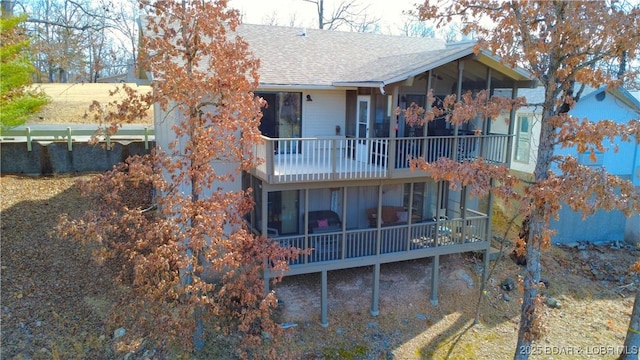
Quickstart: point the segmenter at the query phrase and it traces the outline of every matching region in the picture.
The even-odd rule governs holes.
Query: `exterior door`
[[[299,206],[299,194],[298,190],[290,190],[288,191],[284,191],[268,192],[268,230],[277,235],[298,234]]]
[[[356,160],[364,162],[368,162],[369,154],[369,144],[368,137],[369,139],[370,116],[370,96],[361,95],[357,97],[357,109],[356,113],[357,123],[357,131],[356,135],[357,139],[356,150]]]

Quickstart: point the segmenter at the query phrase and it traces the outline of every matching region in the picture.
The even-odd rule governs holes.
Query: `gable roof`
[[[305,87],[330,88],[346,86],[376,87],[403,80],[450,62],[473,54],[474,43],[448,44],[439,39],[395,36],[364,33],[348,32],[248,24],[241,24],[235,32],[247,41],[254,56],[261,60],[260,83],[262,87]],[[502,71],[506,69],[497,59],[483,52],[477,56],[477,60]],[[509,76],[516,80],[530,80],[531,78],[526,72],[519,70],[510,70]]]
[[[401,55],[408,53],[444,49],[445,45],[444,41],[435,39],[389,36],[374,34],[272,26],[264,25],[241,24],[236,32],[247,41],[253,54],[261,60],[260,79],[261,84],[270,85],[285,85],[332,86],[335,81],[349,78],[353,71],[378,58]]]
[[[640,101],[635,97],[627,90],[623,87],[620,86],[616,87],[608,87],[604,86],[591,92],[579,100],[593,97],[594,99],[601,92],[605,91],[621,101],[633,111],[640,115]]]
[[[455,78],[457,73],[455,60],[473,59],[475,81],[485,81],[484,67],[494,68],[494,83],[511,87],[514,82],[520,87],[532,87],[534,83],[533,77],[521,68],[513,69],[501,63],[500,59],[484,51],[474,53],[475,42],[446,43],[440,39],[384,35],[376,34],[249,24],[242,24],[226,35],[231,39],[238,35],[248,42],[250,50],[256,58],[260,59],[259,75],[261,88],[333,89],[343,87],[378,87],[384,92],[383,87],[388,84],[403,81],[436,68],[450,72],[450,77]],[[153,74],[146,69],[144,80],[148,81],[153,78]],[[141,28],[147,21],[145,16],[140,19]],[[145,34],[141,31],[141,36],[154,36],[154,34]]]

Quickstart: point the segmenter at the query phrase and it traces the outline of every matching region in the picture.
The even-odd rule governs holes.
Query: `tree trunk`
[[[324,21],[324,0],[318,0],[318,5],[317,3],[318,9],[318,14],[319,18],[318,25],[319,29],[323,29]]]
[[[637,360],[640,348],[640,287],[636,293],[633,310],[624,344],[623,350],[619,358],[621,360]]]
[[[536,336],[536,318],[536,308],[540,305],[537,301],[541,270],[540,258],[541,256],[541,240],[539,236],[546,225],[544,219],[541,209],[537,209],[531,215],[529,219],[529,234],[526,249],[526,263],[524,279],[524,285],[523,302],[521,310],[521,316],[516,351],[514,357],[515,360],[528,359],[531,353],[532,343]]]
[[[525,238],[526,242],[526,263],[524,281],[523,303],[521,309],[521,317],[516,350],[514,355],[514,359],[520,360],[529,358],[533,341],[541,336],[540,319],[536,319],[537,307],[541,305],[538,300],[541,265],[540,261],[543,242],[543,234],[547,226],[545,214],[547,210],[542,203],[530,213],[529,218],[525,218],[526,224],[523,224],[523,229],[528,226],[528,232]],[[534,176],[536,183],[547,178],[553,156],[556,130],[550,120],[554,116],[553,103],[555,96],[548,86],[545,98],[544,112],[542,117],[537,161]]]

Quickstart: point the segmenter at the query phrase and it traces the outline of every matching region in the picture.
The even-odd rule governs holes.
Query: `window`
[[[278,235],[298,234],[299,204],[299,190],[290,190],[288,191],[283,191],[269,192],[267,196],[268,198],[268,231]]]
[[[519,162],[528,164],[529,162],[531,147],[531,127],[530,118],[527,116],[518,116],[517,121],[517,134],[515,154],[515,160]]]
[[[301,138],[301,123],[302,117],[301,113],[302,105],[302,93],[296,92],[278,92],[274,93],[256,92],[255,95],[262,97],[266,100],[267,106],[262,109],[263,117],[261,120],[260,129],[263,135],[273,138]]]

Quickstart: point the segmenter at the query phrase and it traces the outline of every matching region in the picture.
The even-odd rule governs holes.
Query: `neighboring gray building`
[[[556,243],[573,243],[581,241],[600,243],[625,240],[631,243],[640,243],[640,215],[637,214],[627,219],[620,211],[597,211],[594,215],[582,220],[582,213],[577,213],[565,206],[560,210],[560,221],[552,221],[551,226],[557,233],[551,242]],[[529,104],[535,104],[517,110],[515,118],[515,137],[512,150],[511,169],[532,174],[535,168],[542,110],[540,105],[544,99],[544,89],[540,87],[535,89],[518,89],[518,96],[524,96]],[[580,119],[586,118],[595,122],[607,119],[620,123],[626,123],[633,119],[640,119],[640,101],[624,88],[597,89],[587,89],[569,114]],[[562,156],[573,155],[584,165],[592,167],[603,167],[611,174],[631,181],[637,189],[640,189],[640,147],[637,142],[623,142],[618,139],[608,146],[607,151],[596,154],[596,162],[591,161],[588,154],[579,154],[576,148],[556,148],[555,153]],[[500,132],[507,128],[504,122],[497,121],[494,130]]]

